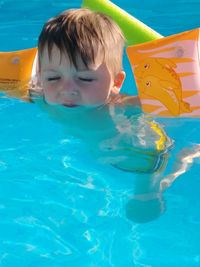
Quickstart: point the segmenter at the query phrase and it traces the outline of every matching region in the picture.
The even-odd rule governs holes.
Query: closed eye
[[[51,77],[47,78],[47,81],[51,81],[49,82],[53,81],[57,81],[61,79],[61,77],[57,76],[55,77]]]
[[[85,78],[79,77],[79,80],[85,82],[91,82],[95,80],[92,78]]]

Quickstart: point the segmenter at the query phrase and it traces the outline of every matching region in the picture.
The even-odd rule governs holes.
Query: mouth
[[[63,106],[73,108],[78,107],[80,105],[73,104],[67,103],[69,104],[62,104]]]

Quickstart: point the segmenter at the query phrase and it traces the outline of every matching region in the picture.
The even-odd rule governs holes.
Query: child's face
[[[88,69],[84,64],[79,56],[77,59],[77,69],[71,64],[67,55],[63,54],[61,55],[59,49],[55,46],[53,46],[51,58],[49,58],[47,47],[45,48],[40,61],[40,76],[45,100],[51,104],[59,104],[70,107],[80,106],[96,106],[107,102],[109,96],[113,93],[118,93],[122,85],[125,76],[124,72],[121,72],[114,77],[105,62],[97,58],[95,64],[91,64]]]

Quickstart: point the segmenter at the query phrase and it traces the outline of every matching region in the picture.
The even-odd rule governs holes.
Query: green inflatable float
[[[149,27],[120,8],[118,6],[107,0],[83,0],[82,7],[84,7],[97,11],[104,13],[109,16],[119,25],[123,32],[127,41],[127,45],[133,45],[161,38],[162,37],[164,37]]]

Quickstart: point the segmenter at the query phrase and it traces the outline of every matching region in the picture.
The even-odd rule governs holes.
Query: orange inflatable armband
[[[22,50],[11,52],[0,52],[0,91],[6,92],[9,96],[24,98],[27,96],[28,92],[28,82],[30,81],[31,77],[32,69],[35,56],[36,56],[37,48],[32,48],[30,49]]]
[[[133,71],[143,111],[157,116],[170,117],[176,116],[187,117],[200,117],[200,67],[199,54],[200,50],[199,43],[199,28],[193,30],[174,35],[150,42],[128,47],[127,52]]]

